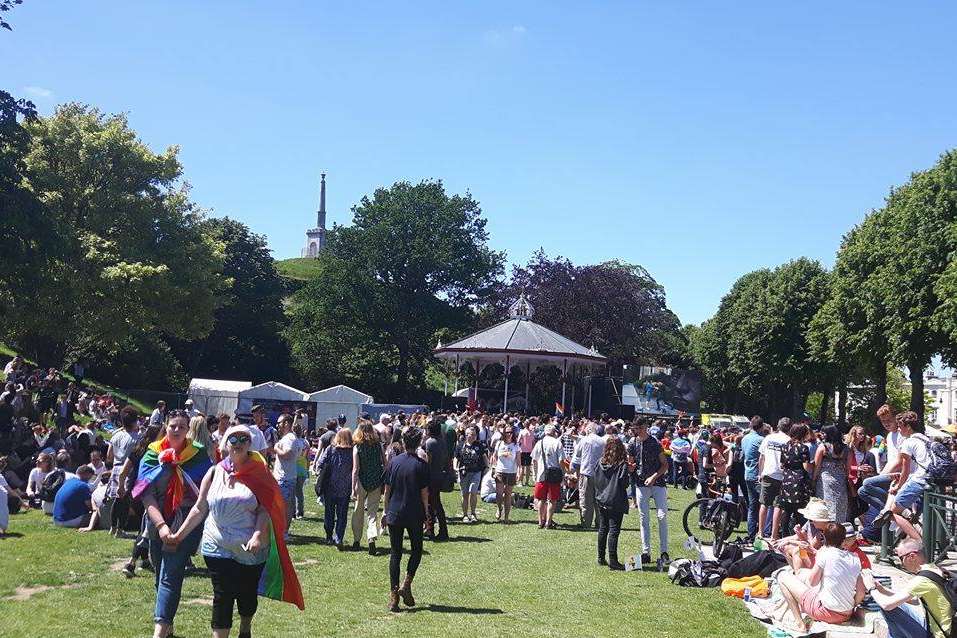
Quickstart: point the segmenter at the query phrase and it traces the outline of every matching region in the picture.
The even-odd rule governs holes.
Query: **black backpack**
[[[45,477],[41,485],[39,492],[40,499],[45,502],[53,502],[56,495],[65,482],[65,471],[61,469],[55,469]]]
[[[717,587],[726,576],[726,572],[716,561],[694,561],[687,560],[678,562],[670,576],[672,583],[679,586],[700,588]]]
[[[945,571],[943,576],[932,571],[928,570],[922,570],[916,575],[925,577],[936,585],[941,591],[947,600],[951,607],[951,632],[945,632],[941,626],[937,618],[932,614],[923,598],[921,598],[921,604],[924,609],[925,615],[931,619],[929,623],[936,625],[944,635],[950,638],[955,638],[954,630],[957,629],[957,575],[951,574]],[[931,637],[934,634],[930,632]]]

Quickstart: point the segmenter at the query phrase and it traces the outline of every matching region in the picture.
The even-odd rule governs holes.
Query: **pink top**
[[[535,446],[536,440],[534,433],[527,430],[522,430],[519,435],[518,442],[522,453],[531,453]]]

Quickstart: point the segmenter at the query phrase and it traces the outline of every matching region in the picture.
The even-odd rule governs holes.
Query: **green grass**
[[[321,271],[319,262],[313,258],[291,258],[276,261],[276,266],[282,276],[288,279],[301,282],[305,282],[310,280],[317,276]]]
[[[254,625],[254,636],[385,636],[512,637],[645,635],[669,637],[732,636],[739,638],[762,638],[766,631],[748,615],[739,600],[726,598],[716,589],[690,589],[671,585],[666,575],[655,572],[611,572],[595,565],[595,533],[571,529],[539,530],[529,509],[518,513],[518,522],[509,526],[487,523],[451,526],[452,543],[429,543],[414,588],[418,606],[413,613],[387,613],[388,556],[337,551],[316,541],[323,537],[320,505],[307,506],[307,520],[294,522],[293,531],[299,540],[291,549],[304,590],[307,610],[301,613],[290,605],[262,599]],[[48,517],[33,511],[12,517],[11,532],[23,535],[0,540],[0,636],[7,638],[35,638],[73,636],[141,637],[149,634],[154,596],[152,574],[142,571],[131,581],[110,567],[128,556],[132,541],[111,539],[103,532],[85,534],[53,527]],[[175,627],[179,636],[208,636],[210,607],[195,601],[212,596],[208,578],[197,575],[186,580]],[[692,493],[671,490],[671,556],[682,556],[679,516]],[[640,551],[636,512],[630,512],[621,539],[623,555]],[[25,601],[6,600],[19,586],[73,586],[40,592]],[[577,509],[557,515],[560,525],[577,521]],[[456,494],[446,494],[447,512],[458,512]],[[493,506],[482,505],[480,518],[494,519]]]

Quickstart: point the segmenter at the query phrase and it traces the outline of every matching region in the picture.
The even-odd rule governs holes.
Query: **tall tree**
[[[46,323],[53,309],[49,303],[51,296],[50,268],[59,249],[56,229],[50,218],[43,214],[40,199],[26,186],[26,157],[30,147],[30,135],[23,122],[37,118],[34,105],[29,101],[16,99],[8,93],[0,90],[0,255],[3,255],[4,267],[0,269],[0,338],[11,339],[18,331],[17,324],[29,318],[29,324]],[[48,311],[42,315],[36,311]]]
[[[158,155],[139,140],[123,115],[106,116],[96,109],[74,103],[59,107],[52,116],[26,122],[31,147],[25,159],[27,186],[43,204],[41,213],[56,227],[60,254],[52,273],[58,310],[53,321],[42,324],[25,324],[17,336],[19,343],[47,362],[119,346],[131,336],[151,330],[189,339],[204,336],[211,328],[222,285],[222,246],[202,231],[202,214],[189,200],[187,187],[180,182],[181,170],[175,146]]]
[[[809,357],[808,325],[827,297],[827,273],[817,261],[800,258],[772,270],[764,269],[751,272],[740,278],[722,300],[716,315],[693,334],[692,349],[704,373],[707,404],[738,413],[759,413],[769,418],[798,415],[803,409],[805,397],[813,390],[821,390],[821,368]]]
[[[171,340],[171,346],[189,376],[250,380],[258,382],[268,380],[289,380],[289,358],[288,347],[282,334],[287,322],[283,307],[284,283],[277,270],[264,236],[253,233],[246,224],[227,218],[211,218],[202,222],[202,232],[224,247],[223,274],[228,284],[223,294],[223,304],[215,311],[212,331],[202,339],[189,341]]]
[[[950,229],[957,221],[957,150],[943,155],[933,168],[913,174],[907,184],[891,192],[885,210],[889,229],[886,248],[887,259],[875,275],[882,281],[886,307],[890,310],[887,316],[887,328],[893,360],[908,367],[911,387],[911,408],[923,418],[924,404],[923,374],[935,354],[944,353],[951,362],[957,349],[949,337],[952,314],[938,295],[952,293],[941,279],[953,258],[957,245],[952,240]]]
[[[471,195],[447,195],[441,181],[426,180],[417,184],[398,182],[389,188],[380,188],[353,208],[353,226],[334,228],[319,259],[323,273],[295,294],[288,333],[294,361],[307,380],[366,379],[365,389],[382,389],[397,399],[408,399],[411,387],[422,389],[437,330],[444,327],[463,329],[470,325],[473,305],[486,299],[502,274],[503,255],[490,249],[482,211]]]
[[[485,323],[506,318],[508,308],[523,292],[536,309],[535,321],[586,346],[593,346],[608,358],[613,368],[625,364],[649,363],[678,365],[686,362],[687,341],[677,317],[666,305],[665,291],[643,267],[619,261],[610,261],[595,265],[576,266],[564,257],[549,258],[540,248],[525,266],[514,266],[509,284],[496,290]]]

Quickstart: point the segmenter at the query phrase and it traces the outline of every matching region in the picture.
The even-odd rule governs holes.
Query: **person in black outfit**
[[[605,449],[594,477],[595,487],[595,498],[598,516],[598,565],[607,566],[612,570],[624,570],[624,566],[618,559],[618,541],[623,517],[628,511],[628,487],[630,480],[625,448],[620,439],[612,436],[605,444]],[[608,561],[604,558],[607,545]]]
[[[429,436],[424,446],[428,458],[429,480],[429,539],[436,541],[445,541],[449,538],[448,534],[447,521],[441,498],[442,488],[445,481],[445,473],[448,466],[449,453],[442,432],[443,418],[435,416],[429,424],[428,432]],[[436,536],[434,527],[437,522],[439,527],[439,532]]]
[[[402,431],[403,453],[391,459],[384,472],[385,521],[388,526],[391,549],[389,568],[390,580],[390,596],[389,611],[399,612],[399,597],[408,606],[415,606],[411,585],[421,560],[423,548],[423,529],[429,498],[429,466],[417,456],[416,451],[420,445],[422,434],[418,428],[408,427]],[[409,537],[411,550],[403,585],[399,587],[399,579],[403,549],[403,537],[407,531]]]

